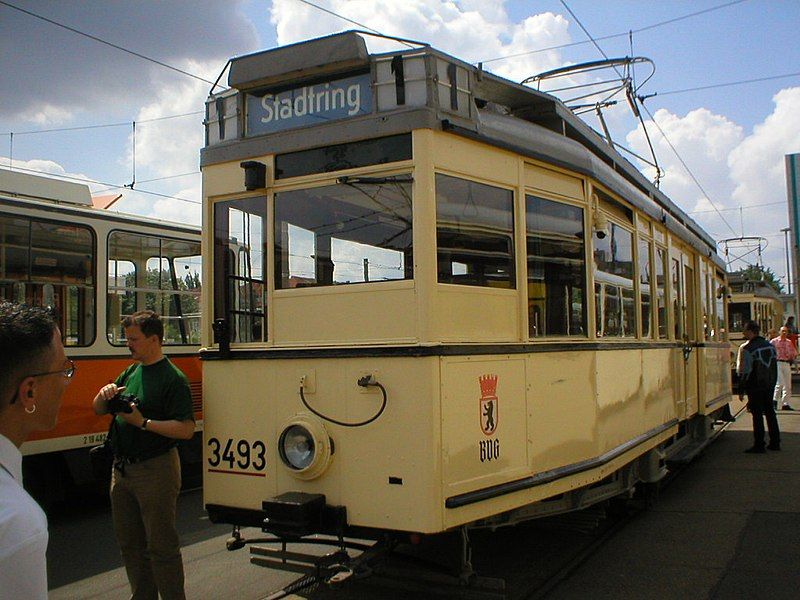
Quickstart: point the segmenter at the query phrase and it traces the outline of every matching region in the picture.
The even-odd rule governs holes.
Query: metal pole
[[[790,268],[789,248],[788,233],[791,229],[787,227],[780,230],[784,233],[785,245],[786,270],[787,278],[787,289],[786,293],[791,295],[792,291],[792,284]]]

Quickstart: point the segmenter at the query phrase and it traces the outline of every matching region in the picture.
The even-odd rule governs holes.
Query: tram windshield
[[[338,184],[276,193],[275,198],[275,288],[283,289],[409,279],[413,279],[411,178],[408,174],[389,177],[365,177],[341,178]]]

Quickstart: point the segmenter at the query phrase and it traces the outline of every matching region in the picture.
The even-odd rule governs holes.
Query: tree
[[[779,293],[784,293],[783,285],[769,267],[764,267],[757,265],[749,265],[749,266],[736,272],[737,273],[742,275],[745,281],[763,281],[774,289]]]

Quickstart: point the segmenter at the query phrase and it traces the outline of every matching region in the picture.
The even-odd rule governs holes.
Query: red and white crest
[[[498,425],[498,399],[496,392],[498,380],[498,376],[493,374],[482,375],[478,379],[481,390],[481,397],[479,403],[479,416],[481,428],[484,434],[488,436],[493,434],[496,430]]]

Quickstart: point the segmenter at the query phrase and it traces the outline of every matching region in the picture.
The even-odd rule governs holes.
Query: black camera
[[[130,404],[133,403],[137,405],[140,403],[136,396],[131,394],[118,393],[107,402],[107,411],[112,414],[123,413],[132,413],[133,410]]]

